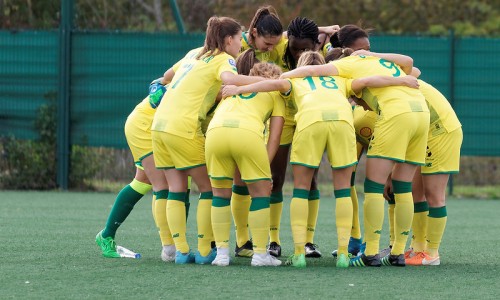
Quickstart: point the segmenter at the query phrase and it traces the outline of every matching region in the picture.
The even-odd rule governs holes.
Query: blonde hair
[[[282,70],[277,65],[270,63],[262,62],[260,63],[256,63],[250,71],[249,74],[251,76],[261,76],[267,78],[274,79],[278,79],[282,73]]]
[[[297,67],[309,65],[321,65],[326,63],[324,58],[323,57],[319,52],[313,51],[307,51],[303,53],[302,53],[297,63]]]
[[[211,56],[219,54],[225,50],[225,38],[228,36],[234,36],[243,29],[240,23],[233,19],[228,17],[220,17],[214,16],[209,19],[207,23],[206,36],[203,49],[198,55],[195,59],[199,59],[204,56]]]

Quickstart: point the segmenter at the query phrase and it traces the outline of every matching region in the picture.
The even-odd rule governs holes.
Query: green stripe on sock
[[[316,200],[320,199],[320,191],[318,190],[310,190],[309,193],[308,200]]]
[[[251,206],[250,207],[250,211],[255,211],[268,208],[270,207],[270,197],[254,197],[256,198],[252,198]]]
[[[355,178],[356,172],[352,172],[351,176],[351,180],[350,185],[353,186],[355,185]]]
[[[188,189],[186,193],[185,202],[187,204],[191,203],[190,202],[190,189]]]
[[[212,199],[213,197],[213,193],[211,192],[202,192],[200,195],[199,199],[201,200],[202,199]]]
[[[299,198],[308,199],[309,197],[309,190],[299,189],[293,189],[293,198]]]
[[[168,188],[167,190],[162,190],[155,192],[154,192],[156,196],[156,200],[164,200],[168,199],[169,192]]]
[[[279,203],[283,202],[283,193],[281,192],[273,192],[275,193],[271,193],[270,198],[270,203],[273,204]]]
[[[407,182],[395,180],[393,178],[392,182],[393,186],[393,192],[396,194],[411,193],[412,191],[412,182]]]
[[[417,213],[429,211],[428,201],[424,201],[422,202],[414,203],[414,213]]]
[[[447,215],[446,205],[442,207],[429,207],[429,212],[428,216],[434,218],[439,218],[446,217]]]
[[[175,200],[183,202],[185,202],[186,194],[186,192],[169,192],[168,196],[168,200]]]
[[[232,188],[232,192],[236,193],[234,194],[245,195],[249,195],[249,191],[247,186],[243,186],[233,185]]]
[[[383,194],[384,190],[384,185],[373,181],[367,178],[366,178],[364,182],[364,189],[365,193],[376,193]]]
[[[349,197],[351,196],[351,192],[350,188],[348,189],[346,189],[334,190],[334,194],[335,198],[342,198]]]
[[[229,198],[225,198],[214,196],[212,199],[212,206],[215,207],[226,207],[230,205],[230,200]]]

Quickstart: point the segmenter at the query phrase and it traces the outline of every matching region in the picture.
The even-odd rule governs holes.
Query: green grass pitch
[[[236,258],[229,267],[166,264],[160,260],[160,243],[151,215],[151,195],[143,198],[116,234],[117,243],[142,254],[142,259],[104,259],[94,241],[95,235],[104,225],[114,199],[115,194],[60,192],[19,192],[1,191],[0,230],[0,298],[47,299],[79,299],[83,298],[124,299],[232,299],[245,298],[312,299],[316,298],[367,299],[491,299],[500,297],[500,257],[497,250],[500,244],[500,201],[453,199],[448,201],[448,224],[441,250],[441,266],[396,268],[392,267],[335,269],[335,262],[329,253],[337,247],[334,220],[334,199],[322,198],[315,241],[324,255],[319,259],[307,259],[307,269],[296,269],[292,267],[260,268],[250,267],[250,259]],[[289,218],[289,197],[285,197],[281,238],[285,255],[291,254],[293,250]],[[195,233],[196,199],[192,197],[192,207],[188,224],[190,246],[196,247]],[[388,244],[387,224],[385,224],[381,246]],[[231,243],[234,247],[234,234]]]

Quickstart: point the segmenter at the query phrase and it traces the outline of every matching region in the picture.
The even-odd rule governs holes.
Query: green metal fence
[[[68,121],[69,144],[126,148],[123,127],[126,117],[138,102],[146,96],[149,82],[158,77],[189,50],[202,45],[204,38],[203,34],[188,34],[101,32],[91,32],[73,31],[69,33],[69,54],[67,60],[62,61],[60,31],[0,31],[0,43],[2,47],[0,54],[0,135],[10,135],[24,139],[35,139],[34,121],[37,109],[43,104],[58,98],[63,93],[67,92]],[[456,38],[451,35],[446,37],[401,36],[372,36],[371,41],[373,51],[405,53],[413,57],[416,66],[422,70],[421,78],[432,84],[446,95],[455,109],[463,125],[464,134],[463,155],[500,156],[500,121],[500,97],[495,89],[500,83],[497,71],[500,67],[500,39],[472,38]],[[61,81],[59,77],[67,65],[68,79]],[[63,117],[60,113],[58,121],[63,122]]]

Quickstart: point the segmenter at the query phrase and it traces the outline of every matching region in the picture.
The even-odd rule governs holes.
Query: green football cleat
[[[96,244],[101,248],[103,256],[109,258],[118,258],[122,257],[118,253],[116,249],[116,244],[113,238],[111,237],[103,238],[102,235],[102,231],[100,231],[96,236]]]
[[[349,261],[350,261],[348,257],[344,254],[341,254],[337,256],[337,260],[336,265],[337,268],[348,268],[349,266]]]
[[[298,268],[305,268],[306,266],[305,254],[296,254],[291,256],[290,256],[286,263],[286,265],[291,265]]]

